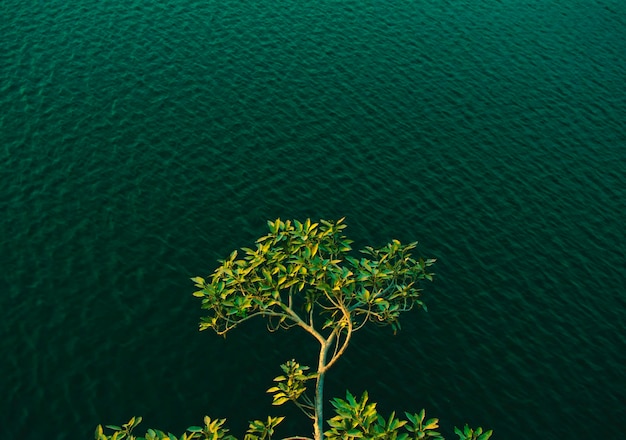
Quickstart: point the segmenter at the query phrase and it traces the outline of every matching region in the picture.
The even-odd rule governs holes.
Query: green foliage
[[[236,250],[215,270],[208,281],[201,277],[192,278],[198,290],[193,295],[202,298],[202,306],[209,314],[201,319],[200,330],[211,328],[222,335],[246,320],[259,315],[269,318],[269,329],[286,328],[304,323],[314,326],[314,318],[321,316],[324,329],[351,328],[358,329],[368,322],[391,325],[394,330],[399,329],[399,314],[417,305],[423,307],[423,303],[418,299],[421,291],[417,286],[420,280],[432,280],[433,274],[427,270],[436,260],[413,259],[410,252],[417,243],[402,245],[397,239],[378,249],[368,246],[360,252],[365,256],[359,259],[349,255],[351,241],[342,232],[346,226],[341,219],[335,222],[322,220],[318,223],[278,220],[268,223],[270,233],[256,240],[256,248],[243,248],[243,259]]]
[[[270,417],[268,416],[267,420],[268,421],[264,422],[257,420],[250,422],[249,428],[245,437],[244,436],[244,440],[270,440],[274,432],[275,427],[284,420],[284,417]]]
[[[135,437],[131,432],[141,421],[141,417],[133,418],[126,424],[121,427],[113,425],[109,425],[105,426],[114,432],[108,435],[104,433],[101,424],[96,429],[95,440],[237,440],[234,436],[227,434],[230,431],[224,427],[226,419],[212,419],[207,416],[204,419],[204,426],[192,426],[188,428],[186,432],[177,437],[173,434],[153,429],[148,429],[144,437]],[[275,428],[284,418],[282,417],[273,418],[269,416],[266,423],[258,420],[251,422],[244,440],[270,440]]]
[[[373,439],[382,438],[391,433],[397,431],[397,428],[386,432],[384,420],[378,416],[375,403],[367,403],[368,399],[367,392],[363,393],[361,400],[357,401],[351,393],[347,392],[345,401],[337,397],[331,401],[337,415],[329,420],[328,424],[332,428],[324,433],[326,438],[330,440],[349,440],[363,438],[369,438]]]
[[[211,329],[222,336],[243,322],[257,316],[265,317],[270,331],[300,327],[313,336],[320,344],[318,368],[315,375],[305,375],[303,371],[287,373],[270,392],[274,393],[274,406],[292,400],[314,423],[315,440],[321,440],[323,428],[322,410],[324,375],[346,350],[353,333],[370,322],[381,325],[390,325],[395,332],[400,328],[399,317],[401,313],[424,305],[420,299],[419,282],[433,279],[433,274],[428,271],[436,260],[432,259],[413,258],[411,254],[417,243],[401,244],[397,239],[380,248],[364,247],[361,259],[350,255],[352,241],[342,233],[345,228],[344,219],[314,223],[309,218],[305,222],[276,219],[268,222],[269,233],[256,240],[255,248],[242,248],[243,258],[235,250],[221,263],[208,280],[198,277],[191,278],[198,290],[193,294],[202,299],[202,307],[208,314],[201,318],[200,330]],[[315,391],[312,399],[306,396],[306,381],[315,378]]]
[[[456,427],[454,429],[455,433],[459,436],[459,440],[488,440],[494,432],[491,430],[484,431],[481,427],[476,428],[476,430],[470,429],[466,423],[463,430]]]
[[[368,399],[367,392],[364,392],[360,400],[356,400],[348,391],[345,400],[337,398],[332,401],[337,415],[328,421],[331,429],[325,432],[325,436],[328,440],[357,439],[382,439],[391,440],[422,439],[443,440],[439,433],[432,430],[438,427],[438,419],[430,419],[424,424],[424,409],[418,414],[406,414],[408,421],[396,418],[395,413],[392,413],[387,420],[377,413],[376,403],[367,403]],[[402,429],[409,432],[401,432]]]
[[[410,438],[413,439],[422,439],[443,440],[443,438],[439,432],[433,431],[439,427],[438,418],[432,418],[425,421],[425,412],[423,408],[418,414],[411,414],[407,412],[405,414],[410,423],[405,428],[411,433]]]
[[[413,414],[405,412],[407,420],[397,419],[394,412],[386,420],[377,412],[375,403],[368,403],[368,395],[365,391],[358,401],[351,393],[346,392],[346,400],[336,398],[331,401],[337,415],[328,421],[330,429],[324,433],[326,440],[382,439],[387,440],[444,440],[443,436],[435,430],[439,427],[439,420],[435,418],[425,419],[425,412],[423,408],[419,413]],[[455,427],[455,433],[459,436],[459,440],[488,440],[492,434],[491,430],[484,432],[480,426],[474,431],[466,425],[463,431]]]
[[[357,439],[378,440],[444,440],[442,435],[434,430],[439,427],[439,420],[435,418],[425,419],[425,413],[423,409],[417,414],[404,413],[408,420],[398,419],[393,412],[386,420],[376,411],[376,403],[368,403],[368,395],[365,391],[358,401],[350,392],[346,392],[346,400],[336,398],[331,401],[336,415],[328,421],[330,429],[324,433],[325,440],[353,440]],[[218,419],[204,418],[204,427],[192,426],[178,438],[172,434],[149,428],[144,437],[135,437],[131,431],[142,421],[141,417],[133,417],[129,422],[121,426],[107,425],[114,433],[105,435],[100,424],[96,429],[95,440],[237,440],[234,436],[227,434],[229,430],[223,427],[227,419]],[[265,422],[257,420],[251,422],[243,440],[271,440],[277,426],[283,421],[285,417],[268,417]],[[454,428],[455,433],[459,436],[459,440],[488,440],[492,434],[492,430],[485,431],[480,427],[472,429],[465,425],[464,429]]]
[[[334,222],[322,220],[318,223],[294,221],[268,221],[269,233],[259,238],[253,248],[242,248],[242,258],[236,250],[216,268],[208,280],[202,277],[191,278],[197,289],[193,295],[200,298],[206,315],[201,318],[200,330],[211,329],[221,336],[249,319],[258,316],[266,318],[269,331],[299,327],[314,337],[319,343],[318,368],[314,372],[292,359],[281,366],[283,374],[274,378],[275,385],[267,390],[273,397],[272,404],[278,406],[291,401],[313,421],[314,440],[384,439],[389,440],[444,440],[437,431],[438,419],[425,419],[424,410],[416,414],[405,413],[407,420],[398,419],[393,412],[387,419],[378,414],[375,403],[369,403],[366,391],[359,401],[348,392],[345,400],[337,398],[331,401],[336,415],[328,420],[329,430],[323,433],[323,390],[325,373],[346,350],[353,333],[369,323],[390,326],[394,332],[400,329],[399,315],[416,307],[426,309],[420,298],[421,293],[420,282],[434,280],[429,270],[435,259],[414,258],[411,253],[418,243],[402,244],[396,239],[379,248],[365,247],[358,258],[350,254],[352,241],[341,232],[346,228],[343,218]],[[204,418],[204,426],[192,426],[179,437],[149,428],[144,437],[135,437],[132,432],[142,418],[133,418],[121,427],[108,425],[112,433],[106,435],[101,425],[96,428],[95,440],[235,440],[225,427],[225,419]],[[251,421],[244,440],[270,440],[284,417],[268,417],[266,421]],[[461,440],[488,440],[493,431],[473,430],[465,426],[464,431],[454,428]],[[313,397],[307,396],[307,385],[315,381]]]
[[[113,425],[107,425],[105,426],[115,432],[109,437],[104,434],[102,426],[100,425],[97,426],[95,434],[95,440],[124,440],[122,439],[134,440],[135,438],[132,433],[133,429],[142,421],[142,417],[132,417],[129,422],[121,426]]]
[[[316,378],[318,374],[307,374],[304,372],[310,368],[307,366],[302,366],[293,360],[291,360],[281,365],[284,375],[278,376],[273,379],[278,385],[267,389],[267,393],[273,393],[273,405],[281,405],[288,401],[292,401],[311,418],[313,418],[314,405],[310,398],[304,394],[306,390],[305,382]]]

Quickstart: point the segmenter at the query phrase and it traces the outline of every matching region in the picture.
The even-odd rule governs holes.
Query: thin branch
[[[311,407],[311,409],[314,409],[314,402],[310,399],[308,395],[304,394],[300,395],[306,404],[306,406]]]
[[[341,308],[341,303],[340,302],[335,300],[335,298],[324,289],[322,289],[323,292],[327,299],[337,308]],[[329,308],[327,309],[331,309],[333,308]]]
[[[331,355],[331,359],[335,357],[337,354],[338,350],[340,346],[341,336],[342,331],[338,331],[340,332],[337,332],[337,336],[335,339],[334,343],[333,354]]]
[[[283,312],[284,310],[294,322],[312,335],[323,345],[326,341],[324,337],[312,326],[308,324],[303,320],[300,317],[297,313],[290,308],[284,305],[282,305]]]
[[[224,315],[220,313],[218,317],[224,320],[228,325],[225,326],[223,330],[214,329],[218,335],[223,335],[240,324],[254,317],[258,316],[281,317],[286,317],[290,318],[291,316],[280,313],[263,310],[254,313],[243,318],[239,320],[233,320]]]
[[[315,410],[314,406],[304,405],[299,402],[295,400],[292,400],[297,407],[309,418],[313,420],[314,420],[314,412],[310,412]]]
[[[314,327],[314,304],[316,303],[312,303],[310,308],[309,315],[309,324],[313,329]]]
[[[352,332],[357,331],[364,327],[364,326],[368,321],[369,317],[368,314],[366,314],[362,322],[352,330],[354,331]]]
[[[338,351],[334,353],[330,361],[326,364],[324,368],[324,372],[330,368],[342,355],[345,351],[349,343],[353,331],[352,322],[350,318],[350,314],[348,310],[343,305],[339,305],[341,310],[347,323],[347,327],[336,328],[341,333],[344,328],[346,329],[346,336],[344,341]],[[335,330],[328,339],[330,340],[335,333]],[[337,340],[337,345],[339,342]]]

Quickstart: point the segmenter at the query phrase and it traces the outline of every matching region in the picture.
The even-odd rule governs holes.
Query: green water
[[[272,407],[266,392],[281,363],[293,357],[312,363],[309,341],[301,334],[267,334],[260,322],[241,327],[225,340],[196,330],[200,312],[189,277],[211,273],[217,259],[263,235],[267,218],[346,218],[357,246],[380,245],[393,238],[420,241],[422,255],[438,258],[436,282],[424,293],[429,312],[406,315],[401,334],[379,329],[358,334],[343,360],[328,374],[328,396],[367,390],[383,412],[426,409],[453,439],[452,426],[467,423],[494,428],[499,440],[620,438],[626,428],[626,238],[623,225],[626,214],[626,5],[618,0],[572,2],[357,0],[180,1],[4,0],[0,5],[0,339],[3,357],[0,373],[0,433],[5,439],[90,439],[96,423],[123,423],[133,415],[144,415],[145,424],[179,433],[206,415],[229,418],[232,431],[241,436],[249,420],[286,412]],[[286,408],[289,418],[281,435],[308,434],[308,422]]]

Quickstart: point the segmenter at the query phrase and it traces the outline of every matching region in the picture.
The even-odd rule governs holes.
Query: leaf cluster
[[[475,430],[471,428],[466,424],[463,430],[459,429],[460,428],[455,427],[454,432],[459,436],[459,440],[488,440],[494,432],[492,430],[488,430],[484,431],[481,427],[476,428]]]
[[[309,418],[314,419],[314,403],[305,393],[307,388],[306,382],[317,377],[316,373],[305,373],[310,368],[307,366],[302,366],[293,359],[280,366],[284,374],[276,377],[273,380],[277,383],[276,386],[270,388],[266,391],[273,394],[273,400],[272,405],[278,406],[290,401],[296,404]]]
[[[407,422],[396,418],[395,413],[392,413],[387,420],[377,413],[376,407],[376,403],[368,403],[368,395],[365,391],[360,400],[356,400],[352,393],[346,392],[346,400],[336,398],[331,401],[337,415],[329,420],[328,423],[331,429],[325,432],[325,437],[330,440],[373,439],[403,440],[409,437],[407,434],[400,434],[399,431]]]
[[[236,250],[220,263],[208,280],[201,277],[192,278],[198,290],[193,295],[202,298],[202,308],[208,311],[208,316],[201,317],[200,330],[211,328],[222,336],[240,323],[258,315],[267,317],[270,330],[298,325],[315,328],[316,319],[323,317],[321,329],[361,328],[367,321],[390,326],[396,331],[399,327],[398,319],[401,312],[409,310],[416,305],[425,307],[419,299],[420,290],[417,286],[421,280],[432,280],[433,274],[427,270],[436,260],[413,259],[410,252],[417,243],[402,245],[397,239],[380,248],[367,247],[361,251],[364,256],[358,259],[350,255],[352,241],[342,233],[345,228],[344,219],[312,223],[308,218],[305,222],[276,220],[268,221],[269,233],[257,239],[255,248],[242,248],[243,258]]]
[[[405,412],[406,420],[397,417],[393,411],[387,419],[377,412],[376,403],[368,402],[368,395],[365,391],[358,400],[348,391],[345,399],[336,398],[331,401],[336,415],[328,421],[330,429],[323,433],[326,440],[354,440],[358,439],[377,440],[444,440],[443,436],[435,430],[439,427],[439,420],[435,418],[425,419],[425,410],[413,414]],[[204,426],[191,426],[180,437],[154,429],[148,429],[144,437],[137,437],[131,432],[142,421],[142,417],[134,417],[127,423],[121,426],[107,425],[106,428],[112,430],[112,434],[105,434],[102,426],[98,425],[95,432],[95,440],[238,440],[233,436],[228,434],[229,430],[224,427],[226,419],[212,419],[207,416],[204,420]],[[267,421],[255,420],[250,423],[243,440],[271,440],[277,426],[283,421],[285,417],[267,417]],[[489,440],[493,433],[493,430],[484,430],[480,427],[473,429],[465,425],[463,429],[453,428],[460,440]]]
[[[105,434],[102,426],[98,424],[95,434],[95,440],[237,440],[234,436],[228,434],[229,430],[224,427],[226,419],[212,419],[207,416],[204,419],[204,426],[192,426],[187,428],[186,432],[177,437],[173,434],[153,429],[148,429],[144,437],[137,437],[132,434],[132,430],[141,422],[142,417],[134,417],[127,423],[121,426],[111,425],[106,425],[107,428],[113,431],[111,434]],[[283,421],[285,417],[268,417],[266,421],[255,420],[251,422],[243,440],[271,440],[272,436],[277,425]]]
[[[335,410],[336,415],[328,421],[330,429],[323,434],[327,440],[353,440],[357,439],[386,440],[444,440],[443,436],[435,430],[439,427],[439,420],[435,418],[426,419],[424,410],[414,414],[405,412],[406,420],[397,418],[394,412],[386,419],[377,412],[375,403],[368,403],[368,395],[365,391],[358,401],[350,392],[346,392],[346,399],[335,398],[331,402]],[[492,434],[492,430],[484,431],[480,427],[475,430],[471,429],[466,425],[463,431],[455,427],[455,433],[459,436],[459,440],[488,440]]]

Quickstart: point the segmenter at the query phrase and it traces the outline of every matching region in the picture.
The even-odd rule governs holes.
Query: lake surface
[[[204,416],[227,417],[233,434],[242,437],[248,420],[287,413],[281,436],[309,433],[308,421],[291,409],[271,407],[267,390],[281,363],[294,357],[312,363],[316,344],[297,332],[268,334],[262,322],[250,322],[223,339],[210,332],[198,333],[199,304],[189,277],[212,273],[218,259],[264,235],[268,218],[346,218],[354,247],[420,240],[419,254],[437,259],[435,280],[423,293],[430,312],[408,313],[398,336],[383,327],[361,331],[328,377],[327,397],[367,391],[383,413],[425,410],[441,420],[443,434],[453,440],[452,428],[466,423],[494,428],[496,440],[622,438],[626,425],[626,4],[620,0],[526,1],[316,0],[216,1],[6,0],[0,3],[0,290],[1,323],[0,433],[7,439],[91,439],[97,423],[122,424],[134,415],[144,415],[143,429],[154,426],[178,434]]]

